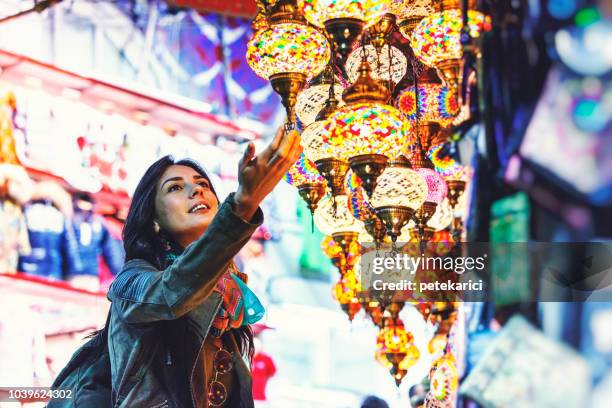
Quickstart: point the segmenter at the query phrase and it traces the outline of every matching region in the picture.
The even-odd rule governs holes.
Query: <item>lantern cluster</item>
[[[456,160],[457,154],[451,149],[453,129],[469,106],[464,104],[461,89],[465,55],[479,55],[478,41],[491,27],[491,19],[476,10],[472,0],[464,17],[459,0],[278,0],[270,6],[258,2],[259,12],[253,24],[254,33],[247,50],[247,61],[258,75],[270,80],[275,91],[280,95],[288,116],[287,127],[300,130],[303,154],[287,174],[286,181],[296,187],[313,215],[313,223],[325,236],[321,248],[340,272],[331,294],[352,321],[360,309],[378,328],[376,359],[389,369],[398,384],[421,354],[399,315],[405,305],[391,293],[375,294],[363,288],[359,259],[364,252],[390,242],[393,250],[420,253],[424,250],[439,257],[447,253],[461,240],[470,171]],[[427,349],[435,357],[431,396],[441,401],[456,390],[456,371],[448,352],[449,336],[458,305],[448,302],[421,303],[415,306],[427,321],[438,328]],[[420,279],[434,279],[437,271],[422,271]]]

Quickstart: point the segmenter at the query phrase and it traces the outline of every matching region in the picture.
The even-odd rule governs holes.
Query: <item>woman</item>
[[[175,162],[167,155],[149,168],[136,189],[124,229],[125,265],[109,289],[108,298],[112,302],[108,332],[108,346],[112,377],[112,403],[114,407],[252,407],[250,371],[243,356],[250,360],[253,353],[252,332],[247,324],[258,319],[258,303],[233,265],[233,259],[264,219],[259,204],[272,190],[301,153],[298,133],[279,130],[270,146],[256,156],[253,144],[249,144],[239,164],[239,188],[221,204],[206,173],[195,163],[187,160]]]

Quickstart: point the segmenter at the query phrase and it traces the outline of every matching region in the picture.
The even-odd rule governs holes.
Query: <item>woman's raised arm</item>
[[[231,260],[247,242],[254,231],[263,221],[263,213],[258,209],[251,222],[246,222],[232,210],[233,193],[220,207],[206,232],[197,240],[186,248],[184,252],[166,270],[160,271],[146,261],[138,259],[127,262],[110,287],[108,297],[127,323],[146,323],[161,320],[175,319],[189,312],[209,296]]]
[[[196,241],[189,245],[173,264],[164,271],[160,271],[146,261],[137,259],[127,262],[110,287],[108,297],[113,303],[114,308],[118,309],[124,321],[131,323],[146,323],[154,321],[175,319],[189,312],[210,295],[219,279],[232,259],[246,243],[254,231],[263,221],[263,215],[259,206],[301,154],[299,134],[294,131],[286,133],[281,129],[268,147],[259,154],[254,156],[254,146],[250,143],[240,161],[238,170],[239,186],[237,192],[229,196],[219,209],[208,228]]]

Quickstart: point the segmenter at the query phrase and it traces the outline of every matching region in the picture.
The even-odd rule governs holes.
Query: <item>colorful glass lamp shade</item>
[[[314,28],[300,22],[299,17],[280,20],[291,21],[272,24],[269,28],[256,31],[247,46],[247,61],[249,65],[258,76],[270,80],[273,88],[280,96],[287,113],[290,124],[294,124],[296,120],[294,108],[297,100],[297,95],[304,86],[308,78],[316,75],[324,69],[331,56],[330,48],[325,36]]]
[[[420,352],[418,348],[414,344],[410,343],[407,348],[406,356],[399,365],[399,369],[407,371],[417,363],[420,357]]]
[[[359,176],[367,193],[371,194],[375,186],[376,178],[381,174],[388,159],[393,159],[402,153],[411,142],[410,126],[407,121],[404,121],[399,111],[391,106],[378,103],[364,102],[344,106],[336,111],[328,120],[325,126],[326,132],[323,137],[324,141],[332,148],[336,157],[342,160],[349,161],[351,167]]]
[[[332,262],[336,267],[342,277],[349,269],[353,268],[358,258],[360,249],[359,242],[352,242],[353,246],[348,248],[336,242],[332,236],[325,236],[320,245],[323,252]]]
[[[332,147],[336,156],[341,159],[349,160],[353,157],[366,154],[374,154],[383,155],[391,159],[399,156],[411,141],[410,126],[404,119],[398,110],[388,105],[368,102],[363,102],[344,106],[337,110],[328,120],[325,126],[327,132],[323,136],[324,141]]]
[[[325,142],[325,135],[327,131],[325,127],[327,118],[334,112],[339,104],[338,101],[330,96],[317,116],[315,121],[306,128],[302,134],[302,139],[301,143],[304,148],[304,152],[315,164],[319,172],[327,182],[333,197],[345,194],[344,184],[349,165],[347,161],[336,159],[334,156],[332,147]]]
[[[314,123],[319,113],[323,108],[329,96],[329,91],[331,84],[327,83],[322,83],[324,84],[312,85],[298,94],[295,108],[296,114],[305,129],[310,125]],[[342,86],[335,82],[334,89],[335,95],[341,95],[343,90]],[[344,101],[340,100],[338,102],[338,106],[344,105]]]
[[[401,232],[402,228],[408,223],[413,216],[416,210],[420,208],[427,197],[428,192],[426,183],[422,176],[416,171],[412,169],[407,159],[402,158],[390,163],[381,175],[378,180],[377,186],[373,192],[370,203],[385,226],[388,234],[394,243]]]
[[[363,223],[354,218],[350,212],[348,206],[348,197],[345,195],[340,195],[333,198],[328,196],[322,199],[314,213],[314,222],[318,229],[325,235],[332,235],[338,233],[354,233],[359,234],[363,229]]]
[[[321,242],[321,249],[326,256],[331,259],[338,257],[342,255],[342,248],[335,242],[331,236],[325,236]]]
[[[435,213],[438,205],[446,198],[447,192],[447,186],[444,178],[435,171],[433,165],[430,160],[422,156],[422,152],[418,152],[417,156],[413,162],[415,170],[422,176],[426,183],[428,192],[425,201],[422,205],[416,212],[414,216],[416,223],[416,231],[421,243],[427,241],[433,237],[434,229],[428,226],[429,221]]]
[[[458,375],[455,358],[452,353],[447,353],[433,363],[429,378],[430,378],[430,389],[426,397],[426,401],[431,401],[428,406],[436,406],[433,404],[438,403],[452,404],[453,398],[458,386]]]
[[[319,160],[328,158],[333,156],[331,147],[324,142],[325,126],[325,121],[315,121],[305,128],[301,135],[301,144],[303,147],[303,152],[311,161],[315,162]]]
[[[376,215],[374,210],[367,200],[365,196],[364,192],[362,188],[358,188],[348,193],[348,206],[350,211],[355,218],[365,223],[369,220],[374,217],[375,219]]]
[[[335,285],[332,292],[333,296],[338,302],[343,310],[348,316],[350,321],[352,321],[361,308],[361,304],[357,298],[357,294],[360,289],[360,282],[351,270],[348,271],[341,277],[340,281]]]
[[[428,152],[426,153],[428,158],[432,161],[437,172],[446,178],[451,179],[464,179],[465,168],[458,163],[449,155],[444,155],[443,151],[444,147],[444,144],[437,144],[430,148]]]
[[[461,74],[463,50],[461,42],[461,33],[463,26],[463,20],[461,10],[457,9],[451,9],[431,14],[421,20],[413,31],[410,39],[412,48],[417,58],[426,65],[437,68],[443,80],[453,94],[457,95],[461,80]],[[478,37],[484,30],[490,30],[491,25],[490,18],[475,10],[468,10],[468,20],[469,32],[472,37]]]
[[[295,164],[289,170],[285,176],[285,180],[290,184],[298,188],[298,191],[301,197],[306,203],[312,214],[315,211],[318,203],[325,194],[326,187],[326,183],[317,170],[315,165],[303,153]]]
[[[333,38],[336,45],[336,50],[342,57],[344,62],[351,49],[354,42],[361,33],[364,27],[370,26],[378,22],[387,11],[391,0],[299,0],[299,8],[303,13],[304,17],[312,24],[318,27],[324,27]]]
[[[405,330],[404,324],[400,318],[384,318],[384,325],[379,334],[377,341],[377,346],[384,355],[391,366],[389,371],[393,376],[398,388],[403,378],[406,374],[407,370],[401,367],[402,363],[408,355],[410,350],[413,355],[415,350],[412,350],[414,339],[413,335]]]
[[[408,64],[407,59],[403,52],[397,48],[389,45],[384,45],[379,49],[372,45],[365,45],[365,52],[363,47],[358,47],[350,54],[345,65],[345,69],[348,77],[351,82],[355,82],[358,76],[358,70],[364,54],[372,72],[372,79],[387,81],[392,80],[396,85],[404,77],[407,71]]]
[[[401,91],[396,99],[396,107],[405,115],[407,119],[413,123],[417,121],[425,123],[429,122],[436,123],[443,127],[449,126],[453,121],[459,111],[459,105],[455,96],[448,87],[442,84],[428,83],[423,83],[418,85],[418,91],[415,95],[415,86],[410,86]],[[417,112],[417,102],[416,95],[418,95],[418,115]]]
[[[362,60],[358,70],[359,74],[355,82],[342,93],[347,105],[339,109],[328,118],[325,126],[327,131],[323,140],[332,147],[335,157],[349,162],[351,168],[360,178],[364,189],[369,196],[374,189],[377,177],[382,173],[388,160],[400,155],[407,145],[411,144],[410,124],[405,121],[398,110],[386,104],[389,98],[389,91],[383,84],[371,78],[371,69],[366,60]]]
[[[435,171],[433,163],[428,159],[424,157],[421,157],[417,160],[415,160],[414,165],[415,170],[422,175],[426,183],[427,183],[428,193],[425,201],[439,204],[446,198],[448,191],[447,185],[445,179],[439,173]]]

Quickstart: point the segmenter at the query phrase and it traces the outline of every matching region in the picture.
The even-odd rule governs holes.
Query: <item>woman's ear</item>
[[[160,229],[160,227],[159,223],[155,220],[153,222],[153,228],[156,233],[159,233]]]

